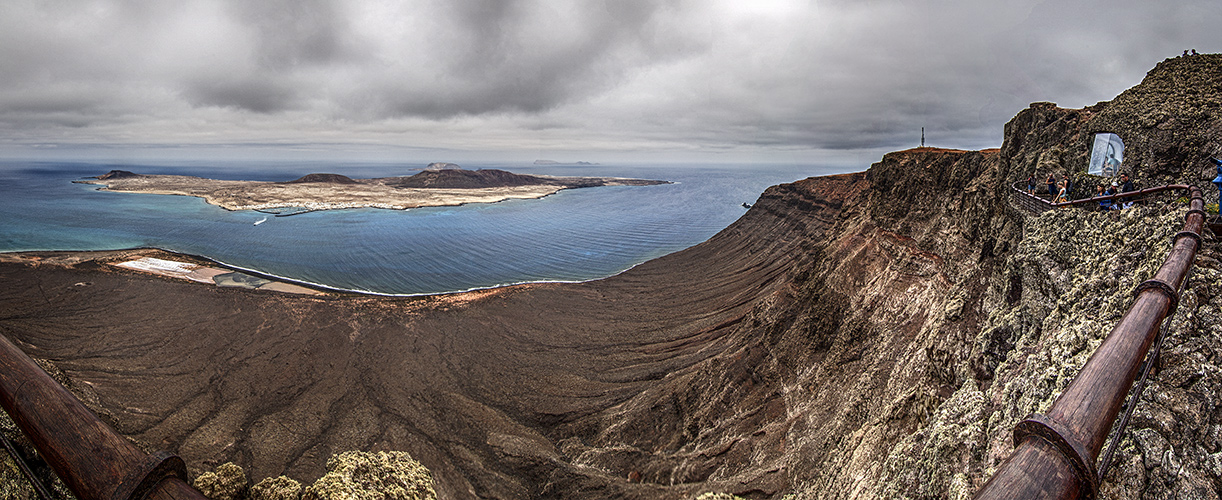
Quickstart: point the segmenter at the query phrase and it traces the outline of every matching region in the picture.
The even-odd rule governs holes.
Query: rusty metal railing
[[[1023,209],[1033,213],[1041,213],[1056,208],[1062,208],[1108,201],[1140,199],[1159,192],[1176,190],[1183,191],[1188,191],[1193,188],[1187,185],[1169,185],[1159,186],[1133,191],[1108,195],[1072,200],[1056,204],[1030,193],[1019,187],[1020,183],[1011,184],[1012,195],[1017,205]]]
[[[0,335],[0,404],[30,440],[41,456],[79,500],[207,500],[204,496],[187,484],[185,464],[179,457],[165,452],[146,454],[102,422],[62,386],[53,379],[23,352],[4,337]]]
[[[40,479],[27,462],[18,449],[8,438],[3,432],[0,432],[0,440],[10,457],[15,463],[22,474],[41,500],[54,500],[54,497],[47,486]]]
[[[1098,492],[1096,461],[1103,445],[1164,318],[1174,313],[1179,301],[1178,290],[1188,274],[1201,241],[1200,234],[1206,217],[1202,192],[1195,186],[1166,186],[1162,189],[1189,188],[1191,200],[1183,229],[1175,235],[1172,250],[1153,278],[1138,285],[1133,304],[1045,415],[1036,414],[1018,424],[1014,431],[1015,451],[976,494],[976,499],[1093,498]],[[1129,192],[1115,197],[1137,197],[1141,192]],[[1070,203],[1075,204],[1105,199],[1099,197]]]

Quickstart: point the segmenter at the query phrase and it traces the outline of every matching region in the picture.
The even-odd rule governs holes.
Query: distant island
[[[563,165],[568,164],[584,166],[600,165],[597,163],[583,161],[579,161],[571,163],[557,162],[559,161],[544,159],[539,159],[534,162],[534,165]]]
[[[101,190],[121,192],[195,196],[228,210],[267,210],[293,207],[314,210],[357,208],[403,209],[433,206],[451,206],[472,203],[489,203],[512,199],[540,198],[564,189],[605,186],[639,186],[665,184],[669,181],[600,177],[564,177],[518,174],[496,169],[466,170],[452,163],[433,163],[425,170],[412,176],[365,179],[354,179],[339,174],[313,173],[291,181],[280,182],[221,180],[179,175],[144,175],[122,170],[115,170],[88,180],[73,182],[102,185]]]

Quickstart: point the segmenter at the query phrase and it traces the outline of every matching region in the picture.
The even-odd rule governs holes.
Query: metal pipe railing
[[[1147,195],[1170,190],[1179,190],[1188,191],[1194,188],[1188,185],[1168,185],[1152,187],[1134,191],[1119,193],[1112,195],[1097,196],[1089,198],[1078,199],[1060,203],[1053,203],[1038,196],[1029,193],[1019,187],[1020,182],[1011,185],[1013,191],[1032,199],[1049,208],[1059,208],[1099,202],[1103,201],[1143,197]]]
[[[1175,235],[1172,250],[1153,278],[1139,285],[1134,303],[1045,415],[1036,414],[1018,424],[1014,431],[1015,451],[976,494],[976,499],[1093,498],[1099,489],[1095,463],[1102,447],[1164,318],[1175,311],[1179,298],[1178,290],[1193,263],[1205,217],[1203,197],[1199,188],[1190,187],[1191,202],[1183,230]],[[1133,197],[1137,191],[1124,194]]]
[[[179,457],[165,452],[146,454],[101,421],[30,358],[7,339],[0,335],[0,404],[30,440],[41,456],[79,500],[207,500],[201,493],[187,485],[185,465]]]
[[[23,457],[15,445],[5,436],[3,432],[0,432],[0,441],[8,453],[37,495],[42,500],[53,500],[54,498],[47,487],[41,481]]]

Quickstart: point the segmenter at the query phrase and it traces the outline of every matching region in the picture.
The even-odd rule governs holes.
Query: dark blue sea
[[[541,199],[406,210],[365,209],[321,211],[253,223],[267,216],[253,211],[226,211],[193,197],[102,192],[95,185],[75,184],[71,181],[120,169],[145,174],[174,174],[226,179],[282,181],[317,172],[365,178],[415,174],[422,165],[246,162],[153,164],[75,163],[0,161],[0,251],[103,250],[150,247],[207,257],[232,266],[333,288],[385,294],[426,294],[477,289],[524,282],[583,281],[612,276],[642,262],[698,244],[732,223],[746,211],[740,204],[753,203],[768,186],[814,176],[843,172],[843,168],[791,165],[601,165],[463,164],[464,168],[498,168],[524,174],[626,177],[674,181],[667,185],[568,189]]]

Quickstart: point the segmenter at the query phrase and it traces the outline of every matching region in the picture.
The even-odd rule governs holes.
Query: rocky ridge
[[[338,174],[320,173],[312,173],[291,181],[284,182],[284,184],[319,183],[348,184],[357,184],[357,181],[343,175]]]
[[[843,498],[969,498],[1010,452],[1012,426],[1031,413],[1046,410],[1130,304],[1133,289],[1163,263],[1173,234],[1181,228],[1185,206],[1166,197],[1134,210],[1108,214],[1066,209],[1031,219],[1005,207],[1009,184],[1032,174],[1084,172],[1092,133],[1116,132],[1126,139],[1126,169],[1147,186],[1183,182],[1204,185],[1203,158],[1222,149],[1216,131],[1220,122],[1214,102],[1221,94],[1222,56],[1209,55],[1163,61],[1137,86],[1111,101],[1076,111],[1038,102],[1007,123],[1004,143],[994,164],[979,164],[974,173],[990,182],[981,201],[971,182],[954,174],[963,160],[925,159],[918,163],[933,170],[887,168],[904,160],[886,158],[872,168],[873,195],[886,191],[878,180],[899,179],[896,184],[917,185],[902,172],[912,170],[933,181],[934,193],[919,189],[914,197],[891,191],[901,204],[872,202],[871,219],[908,237],[944,261],[930,268],[950,285],[923,293],[909,285],[902,301],[924,302],[928,316],[901,313],[889,322],[895,334],[915,330],[914,321],[926,320],[907,348],[907,361],[890,369],[889,384],[902,379],[908,387],[869,391],[874,401],[863,425],[845,430],[829,461],[798,466],[820,472],[798,489],[798,498],[817,498],[830,489]],[[1222,347],[1217,242],[1209,233],[1188,284],[1165,351],[1130,425],[1102,491],[1102,498],[1215,498],[1220,483],[1217,397],[1222,386],[1215,352]],[[954,256],[953,248],[940,241],[947,225],[966,238],[967,255]],[[892,353],[875,354],[873,365],[887,367]],[[945,212],[929,204],[932,199],[957,207]],[[886,267],[911,268],[899,259]],[[1080,175],[1079,186],[1098,182]],[[878,298],[876,291],[866,291],[863,298]],[[1157,124],[1142,117],[1163,116]]]
[[[1219,116],[1210,103],[1221,94],[1222,55],[1169,59],[1152,70],[1143,83],[1110,102],[1075,111],[1037,102],[1009,122],[1001,150],[973,152],[921,149],[889,154],[867,172],[870,188],[849,199],[823,240],[807,248],[812,258],[793,265],[783,288],[762,299],[726,338],[727,345],[717,357],[674,374],[605,417],[594,448],[576,447],[584,463],[659,484],[701,482],[708,488],[761,498],[792,494],[799,498],[969,498],[1013,447],[1009,437],[1014,425],[1028,414],[1045,410],[1128,306],[1133,287],[1160,265],[1186,208],[1167,197],[1129,212],[1103,214],[1070,209],[1031,219],[1008,207],[1009,185],[1033,173],[1085,171],[1091,133],[1110,130],[1126,138],[1126,169],[1147,186],[1167,182],[1204,184],[1204,158],[1219,151]],[[1214,353],[1219,349],[1216,239],[1207,234],[1196,275],[1188,284],[1168,349],[1124,439],[1104,494],[1106,498],[1211,498],[1219,485],[1219,418],[1213,402],[1221,389]],[[1165,117],[1155,124],[1134,115]]]

